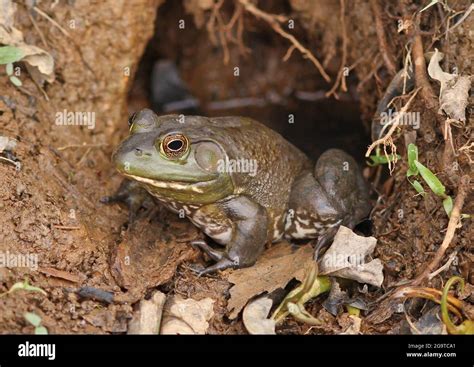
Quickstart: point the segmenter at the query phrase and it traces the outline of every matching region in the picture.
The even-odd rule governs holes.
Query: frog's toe
[[[197,273],[199,277],[208,274],[213,273],[220,270],[224,270],[230,268],[235,268],[237,264],[233,261],[225,257],[221,257],[223,258],[211,266],[205,268]]]
[[[191,246],[192,246],[199,249],[208,255],[212,260],[216,261],[220,261],[223,257],[224,255],[224,251],[218,250],[215,249],[208,245],[205,241],[201,240],[191,241]]]
[[[105,196],[104,196],[99,199],[100,203],[105,204],[111,204],[120,202],[124,202],[126,200],[126,196],[123,194],[113,194],[115,195]]]
[[[335,227],[333,227],[328,230],[323,234],[319,236],[315,247],[314,256],[314,260],[318,261],[319,254],[321,250],[330,244],[336,234],[338,229],[339,229],[339,226]]]
[[[194,264],[189,264],[188,267],[191,271],[195,273],[199,276],[201,276],[201,272],[205,270],[205,266],[201,265],[203,264],[196,263],[192,263]]]
[[[129,224],[131,224],[135,221],[138,216],[138,212],[142,207],[149,211],[153,206],[153,200],[151,196],[141,187],[136,183],[132,181],[128,180],[124,180],[121,184],[117,191],[114,195],[102,197],[100,200],[101,203],[106,204],[123,203],[129,210]]]

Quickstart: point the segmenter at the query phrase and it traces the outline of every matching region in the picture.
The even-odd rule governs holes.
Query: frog
[[[266,125],[247,117],[210,117],[172,114],[160,116],[150,109],[142,109],[129,118],[129,134],[116,148],[111,157],[117,171],[126,178],[117,195],[106,198],[106,202],[124,201],[136,210],[146,194],[172,212],[183,214],[213,241],[197,240],[190,244],[207,254],[213,263],[197,270],[200,276],[227,269],[239,269],[254,265],[268,244],[281,241],[316,240],[318,248],[330,242],[341,225],[352,228],[368,216],[370,209],[369,187],[353,157],[339,149],[330,149],[322,153],[315,164],[297,147]],[[131,187],[131,194],[127,196],[127,186]]]

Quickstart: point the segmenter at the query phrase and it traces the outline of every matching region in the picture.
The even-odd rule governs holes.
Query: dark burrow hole
[[[205,23],[198,29],[191,14],[186,13],[181,2],[168,1],[158,9],[154,34],[147,47],[138,68],[129,97],[129,113],[146,107],[154,109],[158,114],[177,113],[211,116],[246,116],[256,119],[277,131],[314,160],[327,148],[340,148],[351,154],[362,165],[370,136],[368,127],[361,122],[355,76],[347,77],[348,93],[339,94],[339,100],[324,95],[333,86],[324,81],[312,63],[296,52],[285,63],[282,59],[290,45],[264,23],[246,15],[244,23],[244,44],[251,51],[243,56],[236,44],[229,45],[229,61],[226,66],[223,61],[223,49],[220,44],[212,45]],[[306,32],[302,29],[294,29],[301,42],[305,42]],[[333,67],[328,67],[334,81],[339,66],[338,59]],[[182,85],[176,78],[183,80]],[[184,30],[178,27],[184,24]]]

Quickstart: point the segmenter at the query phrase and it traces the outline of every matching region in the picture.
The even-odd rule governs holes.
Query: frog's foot
[[[228,258],[224,251],[215,249],[208,245],[205,241],[201,240],[191,241],[191,246],[198,248],[208,255],[212,260],[216,261],[216,263],[210,266],[205,268],[199,265],[194,265],[190,267],[193,271],[197,273],[199,277],[206,274],[212,273],[219,270],[223,270],[229,268],[238,267],[239,263]]]
[[[117,191],[114,195],[102,197],[99,201],[104,204],[122,203],[126,205],[129,210],[129,223],[130,225],[134,223],[137,217],[140,208],[144,207],[150,209],[153,201],[150,195],[134,181],[127,180],[123,180],[119,187]]]
[[[212,260],[216,261],[220,261],[224,256],[224,251],[218,250],[215,249],[208,245],[205,241],[201,240],[191,241],[191,246],[198,248],[208,255]]]
[[[235,263],[235,262],[228,258],[223,256],[221,260],[220,260],[214,264],[205,268],[203,268],[191,267],[191,269],[197,273],[199,277],[200,277],[207,274],[213,273],[220,270],[224,270],[230,268],[234,268],[239,267],[239,265]]]

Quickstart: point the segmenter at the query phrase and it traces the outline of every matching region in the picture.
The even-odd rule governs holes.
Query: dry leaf
[[[207,332],[209,325],[208,321],[214,316],[213,306],[215,300],[208,298],[198,301],[191,299],[185,299],[178,295],[171,298],[166,304],[160,334],[204,334]]]
[[[16,11],[17,5],[10,0],[0,0],[0,25],[4,26],[8,29],[12,27],[14,22],[14,14]]]
[[[0,153],[1,153],[6,150],[11,151],[13,151],[15,148],[17,144],[17,141],[14,139],[4,136],[0,136]]]
[[[439,64],[443,57],[443,54],[439,53],[437,49],[435,49],[428,66],[428,73],[432,79],[438,80],[441,84],[439,97],[440,107],[439,113],[445,112],[448,117],[456,120],[466,122],[465,111],[468,103],[469,91],[471,87],[471,77],[467,76],[461,76],[444,72],[441,68]]]
[[[129,302],[135,302],[142,298],[148,289],[154,288],[171,280],[178,266],[185,261],[191,260],[199,253],[188,244],[178,242],[176,238],[167,236],[164,231],[165,223],[159,223],[155,217],[151,224],[147,218],[143,217],[136,220],[132,229],[126,232],[120,244],[113,249],[111,261],[111,273],[118,284],[123,288],[127,289],[129,296],[134,296]],[[197,228],[187,221],[182,228],[190,233],[197,233]],[[172,219],[166,225],[175,225]]]
[[[231,312],[229,316],[232,320],[236,317],[240,311],[251,298],[264,292],[271,292],[276,289],[285,287],[289,281],[295,278],[302,281],[306,275],[305,272],[309,265],[313,260],[313,250],[311,245],[299,246],[298,247],[292,246],[287,242],[280,242],[263,253],[263,254],[254,266],[247,268],[236,270],[229,275],[228,281],[234,284],[230,291],[230,297],[227,308]]]
[[[366,283],[380,287],[383,281],[383,266],[379,258],[366,263],[366,258],[373,253],[376,243],[376,238],[359,236],[352,232],[352,230],[344,226],[340,226],[334,238],[333,243],[321,260],[321,275],[329,275],[358,281],[360,283]]]
[[[323,303],[323,307],[330,313],[335,316],[337,316],[339,312],[342,308],[345,303],[346,305],[349,298],[347,292],[342,290],[336,278],[331,278],[331,288],[328,296]]]
[[[275,321],[267,318],[272,306],[273,302],[270,298],[266,297],[261,297],[257,299],[252,301],[244,308],[243,315],[243,322],[248,332],[253,335],[275,335]]]
[[[0,43],[5,45],[18,47],[24,55],[21,61],[26,63],[35,68],[39,71],[44,79],[50,83],[54,82],[54,59],[48,52],[34,45],[29,45],[24,42],[24,38],[22,32],[13,26],[14,13],[16,12],[16,5],[10,0],[0,0]]]

